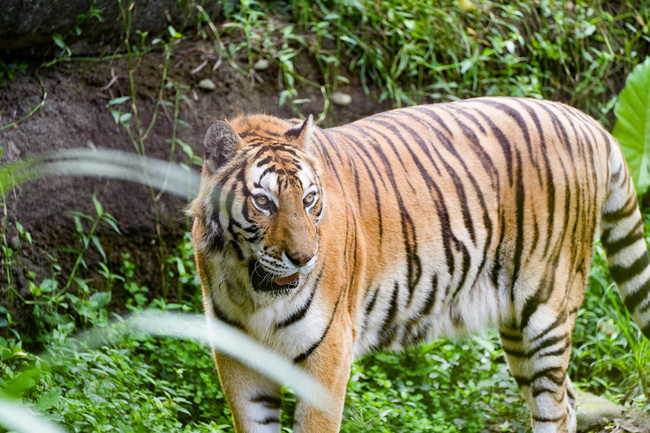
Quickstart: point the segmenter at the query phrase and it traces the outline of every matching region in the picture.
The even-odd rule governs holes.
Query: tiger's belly
[[[511,320],[514,314],[510,293],[502,284],[496,284],[487,268],[473,276],[460,287],[455,288],[450,284],[454,278],[424,270],[417,285],[410,290],[404,277],[400,283],[397,279],[388,279],[370,289],[365,298],[358,315],[360,333],[355,345],[355,356],[359,356],[373,350],[384,349],[398,349],[437,337],[458,337],[496,327],[501,322]]]

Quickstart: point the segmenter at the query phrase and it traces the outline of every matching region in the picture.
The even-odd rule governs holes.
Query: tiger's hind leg
[[[511,373],[519,386],[530,410],[533,429],[534,433],[576,432],[575,398],[573,388],[567,373],[571,349],[571,337],[577,310],[581,302],[584,285],[584,278],[579,277],[570,286],[576,290],[556,292],[547,299],[541,300],[539,296],[540,292],[526,300],[517,324],[502,324],[498,330]]]
[[[534,433],[566,432],[571,433],[576,432],[575,400],[571,382],[567,375],[571,340],[569,327],[564,325],[550,328],[545,334],[530,335],[517,329],[503,326],[499,332],[506,357],[511,373],[519,386],[530,410]]]

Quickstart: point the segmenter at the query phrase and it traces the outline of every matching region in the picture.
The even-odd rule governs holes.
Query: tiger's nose
[[[289,258],[290,262],[296,266],[303,266],[307,264],[314,256],[314,254],[302,254],[298,252],[295,252],[291,253],[287,253],[287,257]]]

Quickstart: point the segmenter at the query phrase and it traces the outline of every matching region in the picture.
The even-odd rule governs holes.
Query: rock
[[[611,420],[622,416],[622,411],[619,406],[608,400],[590,393],[576,390],[576,413],[578,428],[579,431],[585,431],[596,426],[605,424],[606,420]]]
[[[198,86],[202,89],[208,91],[212,91],[216,89],[216,86],[212,80],[208,79],[204,79],[199,82]]]
[[[350,104],[352,99],[350,95],[345,93],[339,92],[337,91],[332,94],[330,98],[331,102],[336,105],[342,106],[346,106]]]
[[[270,65],[270,62],[266,59],[262,59],[264,58],[260,59],[254,64],[253,68],[256,70],[260,71],[268,69]]]
[[[462,11],[467,12],[471,12],[477,9],[478,8],[476,4],[471,0],[459,0],[458,5]]]
[[[88,0],[44,1],[36,0],[0,0],[0,49],[22,49],[42,46],[46,48],[53,45],[52,35],[70,35],[65,41],[75,54],[96,50],[98,46],[118,43],[124,40],[124,25],[119,1],[113,0],[98,0],[94,3]],[[177,0],[139,0],[130,8],[132,37],[139,42],[139,36],[135,35],[135,30],[148,32],[150,38],[167,33],[168,25],[173,25],[179,32],[192,23],[198,11],[193,7]],[[207,0],[200,3],[213,20],[219,17],[222,0]],[[90,12],[92,3],[100,20]],[[82,16],[86,16],[86,20],[77,20]],[[123,4],[127,5],[131,3],[124,0]],[[77,24],[78,30],[74,31]]]
[[[8,155],[10,159],[10,160],[14,160],[20,157],[21,153],[20,149],[18,147],[14,141],[8,141],[8,143],[6,149]]]

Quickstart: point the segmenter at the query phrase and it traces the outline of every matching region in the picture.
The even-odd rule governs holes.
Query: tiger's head
[[[254,116],[240,116],[231,122],[215,121],[209,126],[203,142],[206,154],[203,168],[200,192],[192,212],[204,226],[200,249],[223,252],[225,266],[246,273],[246,285],[256,292],[277,296],[290,293],[315,266],[319,248],[318,226],[324,211],[324,197],[320,180],[318,163],[307,151],[313,128],[312,116],[300,124],[293,124],[271,116],[258,115]]]

